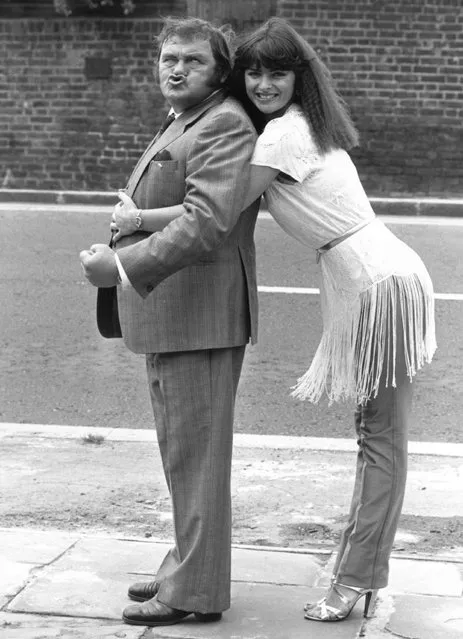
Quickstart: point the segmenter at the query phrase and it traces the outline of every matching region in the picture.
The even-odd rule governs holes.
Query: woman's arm
[[[132,199],[125,192],[121,191],[117,194],[121,201],[115,206],[110,227],[115,241],[126,235],[130,235],[139,230],[146,231],[152,233],[162,230],[166,226],[174,219],[182,215],[185,211],[183,205],[178,205],[167,207],[152,209],[138,209]]]
[[[120,191],[118,195],[121,200],[115,207],[110,228],[114,234],[113,239],[117,242],[123,235],[129,235],[139,230],[153,233],[161,230],[176,218],[184,214],[186,210],[182,204],[178,205],[153,209],[137,209],[136,205],[126,193]],[[271,167],[252,165],[250,179],[250,188],[244,204],[243,210],[252,204],[255,200],[261,196],[278,174],[279,170]]]
[[[251,165],[250,182],[250,187],[248,191],[248,194],[245,200],[244,209],[251,205],[257,198],[261,196],[274,180],[280,171],[271,167],[256,165]]]
[[[142,221],[142,229],[149,232],[154,232],[162,230],[166,226],[174,219],[184,214],[186,210],[183,205],[174,205],[176,206],[165,207],[154,209],[143,209],[141,213]]]

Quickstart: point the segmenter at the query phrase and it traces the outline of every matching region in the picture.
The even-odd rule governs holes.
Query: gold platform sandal
[[[347,619],[358,601],[365,595],[364,617],[367,617],[370,604],[374,590],[370,589],[364,589],[346,585],[333,581],[327,595],[315,604],[308,603],[304,608],[305,612],[305,619],[311,620],[328,622],[341,621]],[[336,606],[326,603],[330,598],[330,595],[334,595],[339,601],[340,606]],[[350,598],[340,591],[340,587],[356,593],[354,597]]]

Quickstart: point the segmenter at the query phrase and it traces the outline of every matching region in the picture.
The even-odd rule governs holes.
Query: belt
[[[372,218],[359,224],[352,229],[341,236],[332,240],[326,244],[316,250],[316,263],[318,264],[322,255],[342,242],[347,239],[372,222],[376,218]]]

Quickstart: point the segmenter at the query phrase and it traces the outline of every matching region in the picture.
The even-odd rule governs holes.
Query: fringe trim
[[[423,273],[404,276],[391,276],[377,283],[359,295],[353,306],[343,308],[342,301],[330,310],[330,323],[324,330],[321,341],[309,369],[297,382],[291,394],[295,398],[317,403],[322,395],[326,394],[330,402],[353,399],[359,404],[363,404],[378,394],[381,378],[385,373],[385,386],[396,386],[396,360],[398,319],[402,318],[406,371],[410,380],[423,365],[430,362],[436,349],[433,288],[429,276],[423,279]]]

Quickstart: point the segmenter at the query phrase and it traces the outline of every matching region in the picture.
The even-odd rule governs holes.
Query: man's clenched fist
[[[115,252],[105,244],[93,244],[89,250],[84,250],[80,252],[80,259],[84,273],[89,282],[95,286],[103,288],[115,286],[120,281],[115,257]]]

